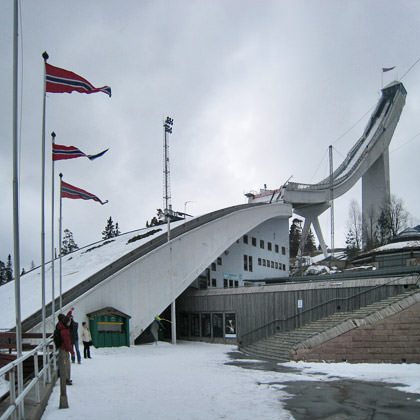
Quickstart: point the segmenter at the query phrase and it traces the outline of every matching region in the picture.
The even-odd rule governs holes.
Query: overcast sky
[[[46,118],[47,146],[54,130],[57,144],[74,145],[90,155],[110,147],[106,156],[92,162],[84,158],[56,162],[56,174],[63,172],[65,181],[95,194],[110,202],[103,206],[93,201],[63,200],[63,227],[71,230],[79,247],[98,240],[110,215],[123,232],[143,227],[163,205],[163,118],[169,115],[174,119],[173,133],[170,137],[171,190],[173,209],[197,215],[223,207],[246,202],[244,193],[264,187],[277,188],[291,176],[298,182],[316,182],[328,175],[328,145],[334,145],[334,167],[338,165],[362,133],[369,114],[355,125],[378,101],[381,85],[381,68],[395,66],[396,70],[383,74],[384,85],[401,77],[408,92],[406,105],[390,146],[391,192],[403,199],[416,224],[420,216],[418,152],[420,139],[420,63],[405,74],[420,56],[420,3],[416,1],[357,1],[143,0],[38,1],[21,0],[21,39],[19,58],[22,106],[20,149],[20,208],[21,266],[29,268],[31,262],[40,263],[41,123],[42,119],[43,51],[48,51],[50,64],[70,70],[84,77],[96,86],[111,85],[112,97],[102,94],[48,94]],[[2,196],[0,203],[0,260],[5,261],[13,249],[12,228],[12,49],[13,0],[2,0],[0,4],[0,72],[2,91],[0,102],[0,177]],[[335,202],[335,244],[343,247],[350,199],[357,199],[361,205],[360,184]],[[50,256],[51,163],[48,158],[46,173],[46,254]],[[330,243],[329,215],[327,211],[321,219],[325,240]]]

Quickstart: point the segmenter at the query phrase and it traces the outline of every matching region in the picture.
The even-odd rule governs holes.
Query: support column
[[[384,204],[390,202],[390,188],[389,165],[389,152],[387,148],[382,155],[369,168],[362,178],[362,219],[364,224],[368,219],[370,223],[375,224],[379,218],[381,209]],[[363,238],[363,243],[366,244],[366,238]]]

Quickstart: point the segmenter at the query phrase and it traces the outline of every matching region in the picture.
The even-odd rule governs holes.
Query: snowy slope
[[[62,261],[63,271],[62,279],[63,283],[62,288],[63,293],[80,283],[117,259],[167,231],[167,225],[161,225],[130,232],[108,240],[95,243],[85,247],[63,257]],[[41,308],[42,296],[41,268],[39,267],[21,276],[21,320],[25,319]],[[0,287],[0,330],[7,330],[15,326],[15,301],[14,282],[10,282]],[[52,293],[51,262],[48,262],[45,268],[46,296],[46,305],[51,301]],[[55,259],[55,297],[59,297],[59,260]],[[139,235],[144,235],[158,229],[154,234],[131,243],[127,241]],[[171,223],[171,228],[178,226],[186,221]]]

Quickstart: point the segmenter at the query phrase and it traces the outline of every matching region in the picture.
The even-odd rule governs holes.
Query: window
[[[211,319],[210,314],[206,313],[202,314],[201,315],[201,336],[204,337],[211,337]]]
[[[264,249],[264,240],[260,240],[260,248],[263,249]]]
[[[283,264],[283,270],[286,271],[286,266],[287,265]]]
[[[228,286],[228,280],[226,279],[224,279],[224,288],[227,288]]]
[[[248,267],[250,272],[254,271],[253,270],[253,260],[252,256],[249,256],[249,262]]]
[[[266,260],[264,259],[262,260],[263,266],[266,266]]]
[[[271,268],[274,268],[274,261],[271,261]]]
[[[286,248],[282,246],[282,255],[286,255]]]
[[[199,314],[192,314],[191,317],[191,335],[196,337],[200,336],[200,327]]]
[[[243,243],[248,244],[248,235],[244,235],[243,238]]]
[[[275,252],[278,253],[279,253],[279,245],[277,244],[275,244]]]
[[[255,237],[252,237],[252,245],[255,246],[256,246],[257,242],[257,241]]]
[[[278,262],[275,262],[275,269],[278,269]]]
[[[248,257],[245,253],[244,255],[244,270],[247,271],[248,271]]]
[[[262,263],[262,259],[260,258],[258,258],[258,265],[262,266],[261,265]]]
[[[211,264],[211,269],[212,271],[216,271],[216,264],[214,263]]]
[[[222,265],[222,259],[223,258],[219,257],[217,259],[217,265]]]
[[[267,242],[267,249],[270,251],[272,251],[272,243],[271,242]]]
[[[212,287],[216,287],[217,286],[217,282],[215,278],[212,278]]]
[[[215,313],[212,316],[213,337],[223,337],[224,333],[223,328],[223,313]]]
[[[226,313],[225,316],[225,337],[236,337],[236,314],[234,313]]]
[[[229,280],[229,287],[232,288],[233,286],[233,280]]]
[[[239,281],[237,280],[235,280],[235,288],[238,288],[239,286]]]

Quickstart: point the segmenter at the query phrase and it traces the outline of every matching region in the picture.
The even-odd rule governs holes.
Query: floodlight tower
[[[170,187],[170,177],[169,154],[169,149],[168,138],[167,134],[172,134],[173,118],[167,117],[163,124],[164,130],[164,157],[163,169],[164,177],[164,187],[163,196],[164,212],[167,222],[172,214],[171,196]]]

